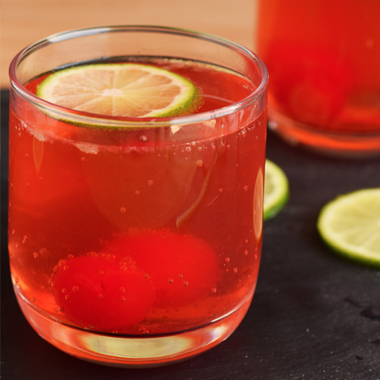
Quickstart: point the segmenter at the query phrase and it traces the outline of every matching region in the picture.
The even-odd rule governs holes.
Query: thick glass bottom
[[[339,132],[331,130],[318,128],[304,124],[289,118],[272,109],[268,111],[269,122],[267,126],[287,142],[292,145],[297,145],[326,155],[333,156],[352,158],[368,157],[380,155],[380,127],[378,132],[358,133],[353,132],[351,133]]]
[[[238,326],[244,317],[251,303],[252,294],[240,308],[227,316],[202,327],[189,331],[163,336],[130,337],[102,334],[76,328],[63,324],[40,313],[16,292],[16,296],[20,306],[27,320],[40,336],[62,351],[81,359],[109,366],[124,367],[152,367],[164,365],[184,360],[199,354],[215,346],[230,336]]]

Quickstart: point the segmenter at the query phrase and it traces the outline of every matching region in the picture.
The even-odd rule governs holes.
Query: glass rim
[[[20,51],[12,60],[9,69],[10,85],[20,96],[34,105],[40,108],[50,110],[56,115],[62,115],[63,119],[68,117],[68,114],[79,122],[95,124],[111,124],[116,127],[122,127],[126,125],[139,127],[148,126],[156,126],[181,125],[206,121],[230,115],[243,109],[255,102],[263,95],[267,87],[269,78],[268,71],[263,61],[252,51],[239,44],[227,39],[210,34],[181,28],[147,25],[115,25],[111,26],[106,26],[77,29],[60,32],[39,40]],[[114,32],[144,32],[168,34],[201,39],[223,46],[241,54],[256,65],[261,75],[261,82],[253,92],[247,97],[230,105],[214,110],[181,116],[153,118],[152,117],[146,118],[119,117],[95,114],[71,109],[51,103],[26,90],[23,84],[19,82],[16,74],[16,70],[19,64],[31,54],[35,51],[52,44],[76,38]]]

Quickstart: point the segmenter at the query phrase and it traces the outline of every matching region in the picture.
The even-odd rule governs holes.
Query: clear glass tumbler
[[[297,144],[325,154],[351,157],[366,156],[380,154],[380,29],[379,24],[380,4],[379,0],[257,0],[257,6],[255,15],[254,48],[267,65],[270,77],[269,94],[269,127],[292,144]]]
[[[35,43],[18,54],[11,63],[9,198],[9,248],[11,272],[17,300],[30,325],[45,339],[58,348],[81,359],[114,366],[154,366],[184,359],[205,351],[225,339],[237,328],[247,311],[254,293],[259,269],[262,239],[263,186],[266,138],[267,72],[263,63],[254,53],[234,43],[213,36],[172,28],[141,26],[119,26],[88,29],[61,33]],[[159,66],[186,76],[202,89],[205,107],[190,115],[162,118],[136,118],[112,117],[71,110],[36,97],[36,87],[52,71],[89,62],[96,64],[129,62]]]

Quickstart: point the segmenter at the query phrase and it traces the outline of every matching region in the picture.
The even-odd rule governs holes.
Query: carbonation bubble
[[[233,267],[233,272],[236,273],[237,273],[238,269],[235,267],[234,269]]]
[[[153,180],[148,180],[148,184],[149,186],[153,185]]]
[[[34,258],[38,258],[38,256],[39,256],[37,252],[34,252],[33,255]]]
[[[126,212],[126,208],[125,207],[121,207],[120,210],[121,213],[125,213]]]
[[[198,160],[196,164],[198,167],[202,167],[203,165],[203,161],[202,160]]]

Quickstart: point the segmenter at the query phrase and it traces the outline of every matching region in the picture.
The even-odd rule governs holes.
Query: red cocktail
[[[309,1],[287,0],[263,0],[258,2],[257,15],[257,28],[255,32],[255,42],[258,52],[267,65],[270,76],[269,97],[271,126],[288,141],[307,146],[320,151],[350,156],[380,153],[380,77],[378,69],[380,65],[380,31],[378,23],[380,4],[377,0],[362,1],[358,0],[313,0]]]
[[[90,114],[57,106],[36,97],[36,88],[56,67],[70,64],[64,60],[51,62],[52,67],[29,73],[27,78],[19,78],[17,69],[28,65],[28,57],[21,55],[13,63],[11,70],[13,85],[10,115],[10,169],[9,247],[12,276],[20,306],[31,324],[44,338],[63,350],[85,359],[120,365],[152,365],[185,358],[210,348],[231,334],[246,313],[253,295],[258,275],[262,237],[262,214],[266,127],[266,69],[253,54],[236,45],[210,37],[170,28],[112,28],[111,41],[101,42],[109,30],[83,31],[77,39],[69,33],[53,42],[64,52],[72,42],[74,53],[81,43],[90,39],[114,48],[106,61],[116,65],[129,62],[164,68],[192,82],[201,93],[202,103],[192,114],[168,118],[127,118]],[[162,51],[137,56],[143,45],[150,50],[150,39],[163,39]],[[99,58],[97,49],[77,59],[69,57],[71,66]],[[134,40],[140,38],[139,45],[120,49],[117,45],[121,38]],[[219,66],[213,50],[235,55],[234,59],[224,58]],[[184,40],[185,51],[182,59],[173,43],[180,38]],[[34,55],[44,54],[43,44],[35,47]],[[210,44],[210,52],[197,52]]]

